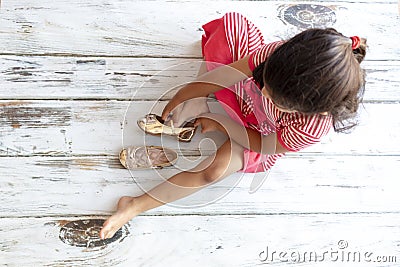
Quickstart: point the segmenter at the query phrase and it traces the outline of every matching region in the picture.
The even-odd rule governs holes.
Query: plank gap
[[[234,213],[224,212],[202,213],[198,212],[184,213],[173,213],[169,212],[168,214],[148,214],[144,213],[137,216],[138,217],[161,217],[165,218],[172,217],[188,217],[192,216],[201,217],[213,217],[246,216],[253,216],[257,217],[268,216],[297,216],[324,215],[328,216],[335,215],[385,215],[389,214],[400,215],[400,211],[362,211],[364,212],[356,211],[348,211],[346,212],[264,212],[266,213],[258,212],[252,212]],[[113,213],[106,213],[102,214],[85,215],[79,214],[70,214],[38,216],[2,216],[1,219],[58,219],[68,217],[68,218],[91,219],[96,219],[107,218]]]
[[[100,58],[98,57],[107,58],[135,58],[142,59],[140,58],[153,59],[192,59],[199,60],[204,59],[200,56],[183,56],[175,55],[171,56],[165,55],[147,55],[143,54],[137,55],[120,55],[98,54],[94,54],[90,55],[86,54],[70,53],[16,53],[4,52],[0,54],[0,56],[10,56],[33,57],[55,57],[60,58],[58,57],[87,58]],[[381,61],[386,61],[385,59]]]
[[[171,56],[165,55],[147,55],[143,54],[135,55],[128,55],[130,54],[125,55],[97,54],[89,54],[67,53],[22,53],[4,52],[0,54],[0,56],[9,56],[32,57],[49,57],[62,58],[66,57],[75,58],[116,58],[139,59],[188,59],[201,60],[204,58],[201,56],[185,56],[175,55]],[[384,58],[380,59],[376,58],[366,58],[363,60],[363,64],[370,62],[399,62],[399,60],[397,59]]]
[[[92,98],[84,97],[59,98],[54,98],[48,97],[50,98],[41,97],[21,98],[11,98],[9,97],[3,98],[0,96],[0,101],[30,101],[34,100],[45,101],[85,101],[90,102],[90,101],[94,102],[99,101],[107,101],[130,102],[134,101],[137,102],[142,102],[157,101],[153,98],[135,98],[134,100],[126,98],[118,97],[104,97],[104,98],[96,96]],[[400,104],[400,99],[394,99],[392,100],[365,100],[360,104]],[[160,101],[167,101],[171,100],[170,96],[165,98],[161,98]],[[218,102],[214,98],[210,98],[209,102]]]
[[[93,154],[86,154],[64,153],[51,154],[49,153],[32,153],[30,154],[23,154],[19,155],[7,154],[0,154],[0,158],[57,158],[118,158],[118,153],[112,154],[106,154],[108,153],[100,154],[99,153]],[[390,153],[335,153],[330,153],[320,152],[322,153],[314,152],[304,152],[300,154],[298,151],[294,153],[288,153],[284,156],[287,158],[295,158],[312,157],[316,158],[321,157],[325,158],[328,157],[338,157],[336,158],[345,157],[399,157],[400,153],[396,154]],[[187,157],[194,157],[205,156],[209,155],[209,154],[201,153],[198,150],[182,151],[177,150],[178,156]],[[164,167],[164,169],[171,169],[174,167]],[[210,154],[214,151],[202,151],[205,152],[210,152]]]

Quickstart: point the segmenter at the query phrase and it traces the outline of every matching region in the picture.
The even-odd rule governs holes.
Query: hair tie
[[[361,41],[360,37],[356,36],[354,36],[350,37],[350,38],[352,42],[352,50],[358,49],[360,47]]]

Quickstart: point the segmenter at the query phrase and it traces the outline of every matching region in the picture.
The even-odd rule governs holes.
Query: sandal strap
[[[175,136],[176,135],[175,128],[173,124],[173,121],[172,120],[168,121],[170,122],[170,126],[172,130],[172,132]]]
[[[194,127],[193,129],[183,130],[185,131],[180,132],[178,136],[177,137],[179,140],[188,142],[189,141],[191,140],[195,132],[195,131]],[[185,137],[183,137],[187,134],[189,134],[189,136]]]
[[[139,169],[158,168],[173,165],[177,158],[177,153],[173,150],[169,149],[165,149],[161,147],[157,146],[131,146],[124,148],[126,157],[123,164],[126,168],[131,169]]]
[[[156,115],[154,114],[148,114],[146,115],[145,116],[146,122],[156,122],[158,121]]]
[[[151,162],[148,156],[148,147],[144,146],[136,146],[138,147],[133,146],[127,148],[127,152],[126,165],[130,168],[138,168],[149,167],[151,166]],[[146,151],[141,155],[140,155],[139,151],[145,149]]]

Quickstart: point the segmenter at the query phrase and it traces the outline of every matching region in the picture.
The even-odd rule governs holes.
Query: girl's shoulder
[[[282,120],[282,124],[277,133],[279,142],[290,151],[298,151],[303,149],[313,144],[320,142],[321,139],[328,134],[333,127],[333,123],[332,116],[328,115],[317,114],[309,115],[296,112],[291,114],[290,113],[286,115],[284,120]]]
[[[281,40],[283,41],[277,41],[262,45],[257,49],[250,53],[249,60],[248,65],[249,63],[249,66],[252,71],[259,65],[265,61],[275,50],[277,48],[285,42],[285,41]]]

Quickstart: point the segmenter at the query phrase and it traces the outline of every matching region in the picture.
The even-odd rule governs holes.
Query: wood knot
[[[60,230],[59,238],[65,243],[72,246],[81,247],[91,248],[98,247],[102,247],[117,241],[121,242],[129,233],[128,228],[125,226],[118,230],[112,238],[101,240],[99,236],[100,231],[105,220],[101,219],[87,219],[83,220],[78,220],[69,222],[62,226]]]
[[[292,5],[284,5],[280,6],[279,11],[279,18],[286,24],[288,23],[301,29],[316,28],[322,28],[329,27],[333,26],[336,22],[336,15],[334,11],[331,7],[327,6],[320,5],[314,4],[294,4]]]

